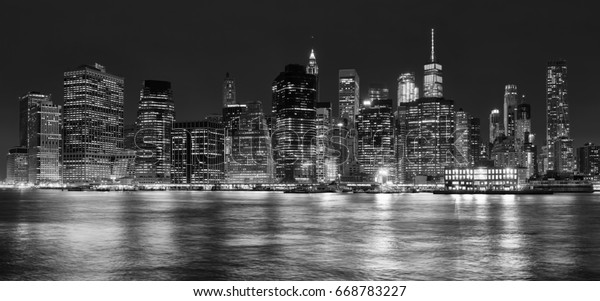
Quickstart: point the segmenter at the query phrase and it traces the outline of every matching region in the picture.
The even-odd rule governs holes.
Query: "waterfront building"
[[[29,161],[27,148],[22,146],[17,146],[9,149],[7,156],[7,161],[6,178],[5,182],[8,184],[23,184],[28,183],[29,179],[28,173],[29,175],[28,161]]]
[[[28,110],[27,132],[28,166],[28,177],[29,183],[37,185],[57,184],[62,182],[61,173],[62,126],[62,110],[61,106],[53,104],[49,95],[44,99],[38,99],[35,101],[28,101],[29,105]],[[27,95],[22,98],[28,98]]]
[[[231,77],[229,73],[226,73],[226,75],[223,84],[223,105],[224,107],[228,105],[236,104],[237,103],[236,96],[236,92],[235,79]]]
[[[600,173],[600,147],[593,143],[589,142],[577,149],[578,158],[578,162],[579,172],[585,175],[598,176]]]
[[[518,101],[517,85],[509,84],[505,85],[504,98],[503,123],[504,134],[509,137],[515,137],[515,132],[516,111],[517,107]]]
[[[275,79],[272,86],[273,103],[273,111],[276,116],[276,123],[273,137],[274,141],[274,154],[276,165],[276,176],[279,181],[291,183],[295,182],[312,183],[316,181],[316,145],[314,139],[316,135],[316,77],[311,74],[307,74],[304,65],[286,65],[284,72],[279,74]]]
[[[262,102],[256,101],[245,105],[247,109],[240,114],[234,127],[225,126],[226,135],[225,142],[230,144],[229,150],[225,149],[225,156],[226,168],[225,175],[227,183],[238,184],[249,184],[272,183],[274,175],[274,165],[272,155],[272,149],[271,138],[262,106]]]
[[[66,183],[85,183],[109,181],[113,178],[112,167],[116,156],[122,154],[124,145],[123,117],[124,99],[124,78],[108,73],[102,65],[96,64],[92,66],[83,65],[74,70],[65,72],[64,77],[63,138],[64,144],[63,161],[64,167],[63,178]]]
[[[356,123],[358,138],[358,152],[357,159],[365,175],[364,180],[371,182],[378,182],[383,183],[394,180],[395,172],[395,152],[394,133],[393,100],[389,99],[373,99],[375,100],[365,101],[361,107],[360,112],[357,116]]]
[[[527,180],[523,176],[523,170],[518,168],[500,168],[496,167],[488,168],[484,167],[470,168],[463,168],[453,167],[444,169],[444,182],[446,190],[473,191],[514,191],[519,189],[521,185]]]
[[[173,124],[172,141],[172,183],[179,184],[219,184],[223,182],[224,178],[224,128],[222,124],[207,120],[203,121],[176,122]]]
[[[572,142],[570,139],[570,129],[569,108],[567,82],[567,64],[565,60],[549,61],[547,65],[546,84],[546,130],[547,160],[547,171],[551,170],[560,173],[571,173],[575,170],[572,146]]]
[[[407,73],[401,73],[397,80],[398,84],[398,88],[397,95],[398,104],[403,103],[410,102],[414,101],[419,98],[419,90],[417,86],[416,87],[415,77],[414,73],[411,72]]]
[[[431,52],[430,61],[424,65],[424,90],[423,98],[443,98],[443,87],[442,66],[437,59],[435,55],[434,30],[435,29],[431,29]]]
[[[136,122],[137,130],[135,137],[135,142],[137,154],[135,160],[135,175],[137,183],[148,184],[163,184],[171,182],[171,141],[172,126],[175,119],[175,109],[171,84],[169,81],[145,80],[141,89]]]

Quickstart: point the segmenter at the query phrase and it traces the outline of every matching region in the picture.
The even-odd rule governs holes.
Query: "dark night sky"
[[[550,58],[568,59],[569,77],[569,95],[572,135],[578,147],[587,141],[600,142],[597,93],[600,76],[600,53],[599,24],[596,20],[596,10],[579,1],[550,1],[531,3],[518,1],[249,1],[4,1],[0,6],[0,99],[6,104],[0,112],[0,151],[5,152],[18,142],[17,98],[30,90],[51,93],[55,102],[62,104],[62,73],[82,64],[102,63],[110,73],[126,77],[125,105],[126,123],[134,122],[142,79],[169,80],[173,83],[178,120],[194,120],[221,110],[221,85],[225,72],[229,71],[237,79],[238,101],[262,100],[270,105],[272,81],[288,62],[306,64],[310,48],[315,48],[320,70],[321,99],[335,101],[337,97],[337,71],[341,68],[356,68],[360,76],[363,96],[369,83],[385,82],[395,96],[395,80],[400,72],[417,72],[418,84],[422,85],[422,69],[429,56],[429,28],[436,28],[436,53],[444,68],[444,95],[461,107],[482,119],[482,132],[487,136],[487,116],[492,108],[502,106],[504,84],[515,83],[532,105],[534,128],[540,144],[545,138],[545,65]],[[5,177],[5,157],[0,159],[0,179]]]

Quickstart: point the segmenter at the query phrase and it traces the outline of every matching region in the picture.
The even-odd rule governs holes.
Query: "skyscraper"
[[[574,171],[574,164],[572,148],[572,141],[570,138],[570,130],[569,109],[567,83],[567,64],[565,60],[549,61],[547,65],[546,88],[546,105],[547,111],[546,118],[546,142],[548,155],[547,156],[547,166],[546,170],[552,170],[561,173],[570,173]],[[560,145],[553,145],[560,141]]]
[[[482,163],[485,158],[484,151],[482,147],[481,130],[481,123],[480,118],[475,117],[471,116],[469,120],[469,131],[470,137],[469,141],[470,145],[469,150],[470,156],[469,154],[470,160],[471,167]]]
[[[402,73],[398,78],[398,87],[397,96],[398,104],[403,103],[410,102],[414,101],[419,98],[419,90],[416,86],[414,73]]]
[[[223,106],[229,105],[237,103],[236,98],[236,92],[235,79],[231,77],[229,73],[226,73],[226,75],[223,84]]]
[[[527,103],[523,102],[516,106],[515,110],[514,133],[514,139],[516,148],[518,151],[523,150],[524,143],[529,140],[528,136],[532,134],[531,115],[531,105]]]
[[[393,100],[389,99],[373,99],[375,100],[365,102],[361,108],[360,112],[357,116],[358,152],[357,158],[366,176],[367,181],[376,181],[382,183],[392,180],[395,175],[394,165],[395,159],[394,128],[393,109]]]
[[[28,163],[28,170],[29,182],[36,185],[53,184],[61,183],[61,165],[60,161],[62,144],[62,113],[61,106],[53,104],[49,97],[31,102],[28,111],[28,127],[27,131],[28,135],[27,144],[29,162]]]
[[[246,104],[247,109],[240,113],[236,126],[228,130],[226,134],[226,138],[230,138],[230,148],[229,153],[225,152],[226,158],[226,178],[229,183],[241,184],[272,183],[274,174],[274,166],[272,158],[272,148],[271,139],[262,107],[262,103],[258,101]]]
[[[335,180],[338,173],[337,167],[333,160],[330,145],[330,139],[333,132],[333,128],[331,112],[331,103],[327,102],[318,102],[316,105],[316,178],[318,183],[328,183]]]
[[[600,147],[599,147],[593,143],[589,142],[585,143],[583,147],[578,148],[579,172],[585,175],[599,176],[600,171]]]
[[[208,121],[174,122],[172,137],[173,141],[172,170],[172,183],[181,184],[209,184],[216,185],[221,183],[224,179],[224,130],[222,124],[206,120]]]
[[[28,146],[28,142],[29,134],[28,136],[29,120],[30,115],[29,110],[39,103],[43,101],[47,101],[50,99],[50,95],[39,93],[41,92],[28,92],[27,94],[19,98],[19,145],[26,147]]]
[[[171,83],[167,81],[149,80],[145,80],[141,89],[137,115],[137,123],[136,144],[137,155],[135,160],[136,172],[136,181],[140,183],[150,184],[155,183],[171,183],[171,135],[173,122],[175,121],[175,108]]]
[[[460,167],[470,167],[473,161],[471,149],[471,122],[472,116],[461,108],[455,113],[455,131],[454,144],[455,148],[454,152],[455,156],[455,164]]]
[[[314,139],[316,135],[316,77],[311,74],[307,74],[304,65],[291,65],[285,66],[285,71],[280,73],[275,79],[272,86],[273,98],[272,104],[276,117],[276,123],[274,133],[274,148],[276,167],[276,176],[278,180],[285,182],[298,182],[311,183],[315,181],[315,163],[316,147]]]
[[[64,154],[63,158],[64,166],[64,180],[69,183],[106,181],[114,179],[112,166],[116,156],[121,154],[124,145],[123,128],[124,86],[124,78],[106,72],[104,66],[95,63],[95,67],[84,65],[72,71],[64,72]]]
[[[510,84],[506,85],[505,84],[504,101],[503,122],[505,135],[509,137],[515,137],[515,117],[518,101],[517,86],[515,85]]]
[[[399,104],[405,112],[404,132],[399,134],[405,136],[406,145],[402,169],[405,173],[405,181],[412,182],[418,176],[427,176],[435,179],[439,179],[443,176],[445,167],[451,166],[454,162],[454,137],[455,123],[454,101],[442,98],[421,98],[413,102]]]
[[[431,31],[431,52],[430,61],[424,65],[424,97],[435,97],[439,98],[443,97],[443,85],[442,70],[442,66],[436,58],[435,53],[434,32],[434,28]]]
[[[7,170],[5,182],[9,184],[24,184],[29,181],[28,172],[29,174],[28,163],[28,151],[26,147],[21,146],[17,146],[10,149],[7,155]]]
[[[346,125],[350,125],[354,123],[355,117],[358,112],[360,95],[359,77],[355,69],[341,69],[338,74],[339,76],[338,96],[339,102],[339,117],[345,120]]]
[[[502,126],[502,119],[500,115],[500,111],[497,109],[493,109],[490,114],[489,117],[489,143],[492,144],[499,137],[503,135]]]

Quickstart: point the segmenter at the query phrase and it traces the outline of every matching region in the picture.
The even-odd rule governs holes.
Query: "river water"
[[[275,192],[212,192],[192,191],[126,192],[75,192],[44,190],[0,191],[0,279],[5,280],[600,280],[600,194],[511,195],[435,195],[426,193],[410,194],[287,194]]]

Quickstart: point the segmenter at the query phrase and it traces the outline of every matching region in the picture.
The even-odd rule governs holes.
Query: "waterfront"
[[[510,195],[435,195],[427,193],[409,194],[287,194],[276,192],[220,192],[186,191],[124,192],[64,192],[53,190],[25,190],[21,191],[0,191],[0,279],[7,280],[600,280],[600,194]]]

